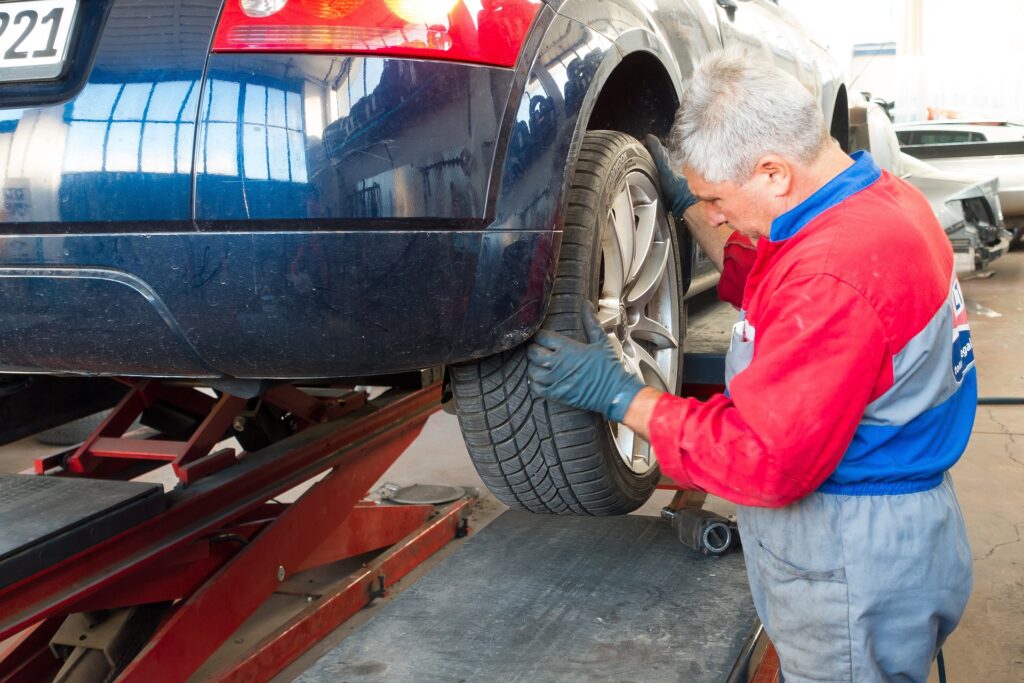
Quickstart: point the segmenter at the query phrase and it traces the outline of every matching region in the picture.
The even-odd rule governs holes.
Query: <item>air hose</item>
[[[978,405],[1024,405],[1024,397],[991,396],[993,397],[981,397],[977,400]]]

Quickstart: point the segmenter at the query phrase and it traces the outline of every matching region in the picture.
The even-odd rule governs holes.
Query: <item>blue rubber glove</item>
[[[652,157],[658,172],[661,191],[673,214],[677,218],[682,218],[684,211],[700,200],[691,193],[684,175],[673,170],[669,162],[668,154],[658,138],[652,135],[647,135],[645,139],[645,145]]]
[[[621,423],[633,398],[644,386],[640,379],[625,370],[597,319],[592,307],[588,302],[583,311],[583,321],[589,343],[579,342],[557,333],[543,330],[537,333],[527,351],[529,363],[528,373],[533,391],[542,397],[575,407],[603,414],[607,419]]]

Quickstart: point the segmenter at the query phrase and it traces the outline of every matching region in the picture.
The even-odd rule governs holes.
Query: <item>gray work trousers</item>
[[[856,496],[815,493],[791,505],[777,509],[739,507],[738,520],[750,584],[757,612],[779,655],[785,683],[812,681],[925,681],[938,649],[957,625],[972,588],[971,556],[961,511],[948,473],[940,486],[925,492],[898,495]]]

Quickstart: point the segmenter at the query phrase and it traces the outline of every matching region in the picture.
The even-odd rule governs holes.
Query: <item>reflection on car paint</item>
[[[305,149],[301,96],[300,91],[210,78],[206,85],[204,99],[207,105],[204,117],[205,131],[196,158],[196,172],[227,176],[240,176],[252,180],[265,180],[305,184],[308,179]]]
[[[490,171],[504,99],[512,77],[508,70],[412,60],[314,55],[290,56],[260,55],[213,55],[210,60],[209,91],[201,119],[197,159],[196,217],[204,227],[208,222],[248,219],[460,218],[482,220]],[[277,159],[269,158],[261,136],[282,151]],[[252,72],[265,74],[253,85]]]

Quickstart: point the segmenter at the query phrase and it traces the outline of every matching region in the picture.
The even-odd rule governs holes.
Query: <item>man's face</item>
[[[769,235],[772,220],[780,213],[777,180],[762,172],[760,168],[747,180],[739,184],[731,181],[716,183],[708,182],[688,166],[684,171],[690,190],[702,202],[709,220],[715,226],[725,225],[749,238],[756,238]]]

